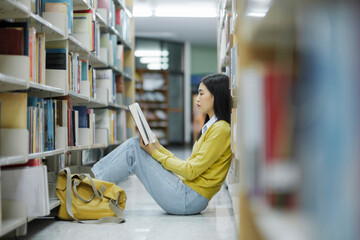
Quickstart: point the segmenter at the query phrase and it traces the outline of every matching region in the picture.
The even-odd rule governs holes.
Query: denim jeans
[[[140,147],[138,136],[127,140],[99,161],[93,166],[92,171],[97,179],[113,182],[119,184],[129,176],[134,173],[142,183],[148,192],[161,208],[169,214],[184,215],[197,214],[206,208],[209,200],[204,197],[189,187],[175,174],[165,169],[158,161],[154,159]]]

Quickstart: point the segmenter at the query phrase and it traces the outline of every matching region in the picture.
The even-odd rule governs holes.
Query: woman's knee
[[[129,145],[127,146],[135,146],[139,145],[139,141],[140,141],[139,137],[135,136],[135,137],[130,138],[125,142]]]

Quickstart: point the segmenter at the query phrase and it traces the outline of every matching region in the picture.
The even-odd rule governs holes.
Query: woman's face
[[[214,97],[206,87],[205,84],[201,83],[200,84],[198,90],[198,94],[196,100],[196,105],[201,113],[204,114],[208,114],[210,119],[214,114]]]

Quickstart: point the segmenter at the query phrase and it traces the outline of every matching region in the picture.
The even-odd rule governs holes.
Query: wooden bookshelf
[[[71,100],[72,106],[85,106],[89,109],[111,109],[115,116],[123,114],[125,121],[122,127],[125,132],[120,138],[114,133],[114,141],[107,141],[107,144],[94,142],[90,144],[80,144],[73,146],[68,146],[67,138],[64,147],[56,148],[52,150],[36,151],[32,153],[4,155],[0,152],[0,166],[27,163],[30,159],[41,158],[55,175],[65,160],[65,165],[76,166],[80,169],[81,161],[81,152],[89,150],[104,149],[118,145],[135,134],[132,120],[129,116],[127,105],[133,103],[135,94],[134,75],[134,21],[131,13],[133,1],[110,0],[114,14],[116,9],[121,9],[122,13],[126,19],[127,25],[117,26],[115,22],[104,18],[102,14],[85,0],[73,0],[73,10],[93,10],[95,14],[95,20],[99,27],[99,36],[107,33],[115,36],[113,42],[114,51],[121,43],[124,47],[122,59],[122,66],[126,67],[126,72],[117,65],[118,56],[113,52],[108,52],[108,58],[101,57],[99,49],[92,50],[87,48],[86,45],[69,32],[68,27],[62,28],[60,23],[52,22],[53,18],[32,12],[31,8],[32,0],[5,0],[0,2],[0,19],[11,19],[15,21],[27,22],[30,27],[34,27],[35,31],[44,33],[46,44],[45,48],[64,48],[68,56],[69,52],[78,54],[79,58],[87,62],[94,74],[99,70],[111,69],[113,76],[124,76],[124,100],[118,105],[115,94],[112,99],[101,99],[94,95],[83,94],[80,90],[71,89],[69,85],[70,66],[68,63],[62,75],[53,75],[57,76],[65,76],[59,86],[54,86],[51,82],[47,82],[49,75],[46,69],[41,83],[30,81],[30,77],[24,77],[20,74],[14,76],[12,73],[0,71],[0,94],[12,92],[17,93],[26,93],[28,97],[47,98],[66,98]],[[26,216],[26,203],[0,199],[1,210],[0,237],[14,231],[17,236],[25,236],[27,222],[35,218]],[[60,205],[60,201],[56,199],[49,199],[49,210],[56,208]],[[0,173],[0,185],[6,183],[6,179]],[[71,154],[74,158],[71,163],[67,159]],[[67,126],[61,131],[68,132]],[[25,139],[26,144],[30,144],[29,139]],[[4,133],[0,127],[0,135]],[[114,91],[109,89],[109,95]],[[46,57],[46,52],[41,52]],[[110,136],[109,129],[107,135]]]

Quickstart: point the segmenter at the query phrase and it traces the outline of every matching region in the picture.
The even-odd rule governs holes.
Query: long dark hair
[[[218,73],[214,73],[216,74],[211,74],[206,76],[201,79],[201,81],[206,87],[214,97],[214,112],[218,120],[224,120],[230,124],[231,118],[231,98],[229,86],[229,79],[227,75]],[[204,125],[210,120],[208,114],[206,114]],[[199,135],[198,133],[197,140],[201,137],[202,133],[200,129]]]

